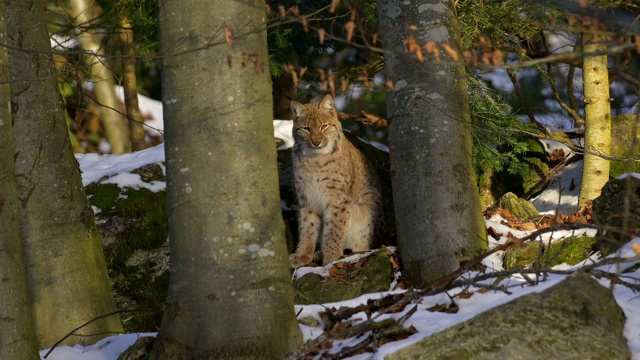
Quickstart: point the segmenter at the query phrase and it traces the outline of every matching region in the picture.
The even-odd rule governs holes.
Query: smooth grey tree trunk
[[[33,324],[31,306],[28,293],[27,280],[21,238],[17,188],[14,169],[12,121],[9,106],[0,106],[0,278],[2,282],[0,289],[0,359],[40,359],[37,350],[37,344]],[[9,73],[8,69],[9,65],[7,49],[3,45],[0,49],[0,103],[9,104],[10,100]],[[6,24],[6,16],[1,16],[0,21],[0,38],[7,39]],[[0,14],[5,14],[5,7],[4,2],[0,2]]]
[[[159,1],[160,47],[163,58],[162,75],[171,260],[169,294],[162,325],[150,359],[222,359],[227,358],[280,359],[301,345],[301,334],[295,317],[291,282],[278,189],[276,146],[273,139],[272,100],[267,61],[265,5],[263,1],[167,1]]]
[[[84,192],[79,169],[70,144],[63,106],[56,79],[42,1],[19,1],[7,2],[7,21],[11,84],[11,106],[14,125],[14,153],[21,220],[21,230],[24,241],[27,273],[36,330],[40,348],[48,348],[78,326],[98,316],[107,314],[116,310],[99,234],[96,229],[93,212]],[[119,317],[113,316],[95,322],[79,331],[78,336],[69,337],[63,344],[91,343],[123,330]]]
[[[385,48],[385,69],[387,76],[395,85],[396,90],[387,93],[387,110],[390,123],[389,138],[392,181],[399,247],[404,272],[413,284],[418,287],[431,283],[458,268],[460,260],[467,259],[485,250],[487,246],[485,230],[475,177],[471,162],[471,130],[464,66],[453,62],[442,52],[442,63],[431,58],[421,63],[414,55],[404,51],[404,43],[412,34],[422,47],[427,41],[446,42],[459,47],[459,31],[454,6],[451,0],[412,1],[396,0],[378,0],[380,28]],[[411,30],[409,26],[415,26],[418,30]]]

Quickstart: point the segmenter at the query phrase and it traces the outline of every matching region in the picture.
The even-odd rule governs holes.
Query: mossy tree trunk
[[[120,102],[116,97],[114,76],[105,53],[102,38],[95,27],[95,20],[98,16],[96,7],[91,0],[71,0],[69,4],[70,14],[81,31],[78,37],[85,52],[83,57],[90,74],[96,99],[99,103],[101,122],[105,131],[105,136],[111,147],[111,153],[120,154],[131,150],[129,139],[129,131],[125,123],[121,110]]]
[[[2,282],[0,293],[0,359],[40,359],[33,324],[31,306],[28,293],[27,280],[21,238],[17,188],[14,169],[12,121],[9,106],[0,106],[0,278]],[[10,101],[10,87],[6,81],[9,77],[9,61],[6,47],[0,47],[0,79],[6,80],[0,86],[0,103],[7,105]],[[0,16],[0,38],[7,39],[5,16]],[[5,14],[5,3],[0,2],[0,14]]]
[[[585,108],[585,150],[583,172],[578,207],[583,208],[589,200],[593,200],[599,196],[603,187],[609,179],[609,160],[600,155],[607,156],[611,154],[611,118],[607,56],[608,55],[586,56],[583,61],[583,85]],[[605,37],[599,34],[597,28],[583,33],[583,50],[586,54],[601,51],[605,51],[607,47]]]
[[[272,101],[266,40],[265,4],[261,1],[166,1],[159,1],[160,47],[163,55],[162,74],[171,262],[169,293],[165,313],[150,359],[197,359],[248,358],[281,359],[301,345],[301,334],[295,318],[290,273],[278,192],[276,146],[273,138]]]
[[[71,148],[61,96],[58,88],[42,2],[21,0],[7,2],[7,24],[10,65],[11,87],[11,104],[13,123],[15,168],[28,281],[34,316],[34,321],[40,348],[50,347],[76,327],[98,316],[107,314],[116,310],[99,234],[95,226],[94,215],[85,195],[78,165]],[[111,334],[123,331],[118,315],[94,322],[66,340],[64,344],[92,343]]]
[[[404,272],[415,286],[424,286],[457,269],[460,261],[475,255],[487,248],[486,231],[484,226],[477,187],[471,161],[471,127],[464,67],[452,61],[442,52],[442,63],[431,58],[422,63],[411,53],[405,53],[404,45],[411,35],[423,50],[426,42],[448,43],[459,47],[459,30],[453,2],[449,0],[410,1],[396,0],[378,0],[380,26],[385,48],[385,69],[388,79],[394,82],[396,90],[387,93],[387,110],[390,123],[389,138],[392,181],[399,249]]]

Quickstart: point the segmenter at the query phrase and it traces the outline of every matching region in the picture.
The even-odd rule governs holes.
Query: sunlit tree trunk
[[[37,350],[37,344],[32,319],[31,306],[28,293],[27,280],[22,247],[17,189],[14,170],[12,121],[9,106],[0,106],[0,278],[2,282],[0,289],[0,359],[40,359]],[[9,70],[9,61],[6,47],[0,47],[0,104],[10,104]],[[4,1],[0,3],[0,38],[7,39],[6,27],[5,6]]]
[[[387,93],[387,103],[392,184],[396,218],[399,249],[404,272],[415,286],[426,285],[457,269],[460,260],[467,259],[486,249],[486,235],[475,177],[471,162],[471,127],[464,67],[442,54],[443,62],[436,61],[433,57],[421,63],[414,53],[404,53],[405,42],[412,35],[426,56],[423,44],[428,41],[447,42],[455,47],[459,44],[459,31],[453,2],[448,0],[411,1],[396,0],[378,0],[380,28],[385,48],[385,68],[388,79],[394,82],[396,90]]]
[[[13,121],[15,168],[28,281],[34,316],[34,321],[40,348],[50,347],[74,328],[96,317],[116,310],[99,235],[96,228],[93,211],[84,193],[79,168],[70,144],[62,101],[57,84],[42,1],[10,1],[6,8],[11,81],[11,105]],[[92,343],[106,336],[123,331],[119,317],[113,316],[93,323],[66,340],[65,344]]]
[[[84,50],[84,60],[89,69],[96,99],[100,107],[100,118],[105,131],[105,136],[111,145],[111,153],[118,154],[130,151],[129,138],[129,132],[120,109],[120,104],[115,92],[114,76],[105,54],[102,42],[102,38],[94,28],[97,8],[92,5],[92,0],[71,0],[69,4],[70,12],[81,32],[78,37]]]
[[[301,335],[295,317],[289,267],[279,200],[276,149],[273,136],[271,87],[267,62],[265,3],[261,1],[166,1],[159,1],[160,52],[163,56],[162,75],[171,260],[169,293],[165,313],[151,359],[222,359],[229,358],[282,359],[301,344]]]
[[[128,8],[122,9],[121,18],[121,22],[122,28],[120,34],[120,38],[121,50],[124,57],[122,61],[123,69],[122,83],[129,128],[132,150],[137,151],[146,148],[145,132],[143,122],[143,118],[139,108],[138,100],[136,72],[136,63],[133,39],[134,35],[128,16]]]
[[[586,56],[583,61],[583,85],[585,108],[585,150],[583,172],[578,207],[584,207],[588,201],[597,198],[600,194],[603,187],[609,179],[609,160],[599,155],[611,155],[611,118],[607,56],[607,54],[594,56]],[[586,31],[583,35],[583,53],[591,53],[599,51],[605,51],[607,47],[605,38],[595,32]]]

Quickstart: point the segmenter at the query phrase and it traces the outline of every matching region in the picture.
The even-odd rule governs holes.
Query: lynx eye
[[[323,131],[330,127],[330,125],[328,124],[324,124],[322,125],[320,130]]]
[[[305,132],[310,132],[310,128],[308,127],[302,127],[297,129]]]

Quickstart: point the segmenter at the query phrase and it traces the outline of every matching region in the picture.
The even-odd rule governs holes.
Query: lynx
[[[345,137],[341,124],[338,120],[334,100],[330,95],[326,95],[320,103],[311,103],[304,105],[292,100],[294,146],[292,150],[295,187],[299,202],[299,242],[296,252],[290,255],[291,267],[296,268],[307,264],[322,257],[322,264],[326,265],[340,258],[344,250],[365,251],[377,246],[379,241],[386,237],[386,226],[384,218],[379,181],[372,165]],[[321,249],[314,255],[316,248]]]

